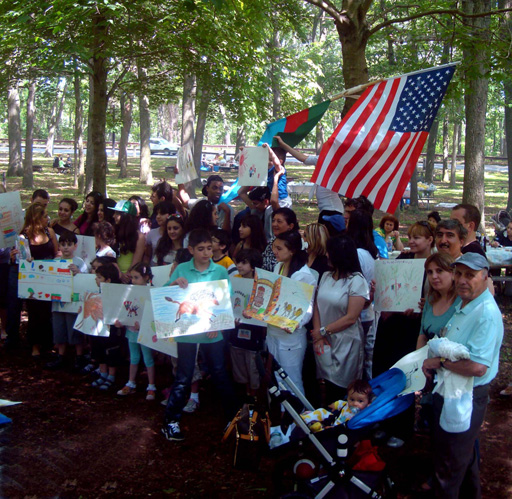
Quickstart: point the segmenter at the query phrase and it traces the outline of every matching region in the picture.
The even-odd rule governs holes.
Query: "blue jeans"
[[[226,420],[232,419],[238,410],[236,403],[232,382],[225,369],[224,354],[224,341],[220,341],[213,343],[205,343],[201,344],[193,343],[178,343],[178,363],[176,375],[167,404],[165,412],[165,422],[174,421],[180,421],[183,409],[189,399],[191,384],[194,372],[197,348],[200,347],[203,358],[207,365],[212,378],[221,397]]]

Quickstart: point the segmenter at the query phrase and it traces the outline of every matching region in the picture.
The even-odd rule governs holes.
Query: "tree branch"
[[[342,22],[342,15],[346,15],[345,11],[338,11],[335,6],[328,0],[305,0],[310,4],[318,7],[325,12],[337,22]]]
[[[110,100],[111,97],[116,90],[122,80],[130,68],[126,67],[125,67],[118,77],[116,79],[112,85],[110,90],[107,94],[107,100]]]
[[[393,24],[401,23],[428,16],[447,14],[464,18],[475,18],[484,17],[496,14],[505,13],[512,11],[512,8],[508,8],[473,14],[469,14],[457,9],[444,9],[427,11],[400,18],[390,19],[378,24],[369,31],[369,36],[384,28]]]

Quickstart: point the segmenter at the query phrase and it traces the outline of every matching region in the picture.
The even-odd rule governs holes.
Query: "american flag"
[[[422,149],[457,64],[450,64],[405,75],[377,83],[367,88],[346,115],[323,147],[312,178],[312,182],[351,198],[365,195],[377,209],[391,213],[395,211],[411,177]]]

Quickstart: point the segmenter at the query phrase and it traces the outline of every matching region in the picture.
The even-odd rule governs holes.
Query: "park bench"
[[[42,172],[43,170],[43,166],[41,165],[33,165],[32,168],[33,172]]]

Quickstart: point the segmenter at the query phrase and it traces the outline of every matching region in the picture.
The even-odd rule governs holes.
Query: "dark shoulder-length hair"
[[[100,204],[102,204],[104,198],[102,194],[96,191],[92,191],[88,193],[85,199],[92,198],[93,200],[95,209],[90,223],[84,235],[93,236],[93,225],[98,222],[98,209]],[[78,218],[75,223],[79,228],[87,219],[87,213],[84,211]]]
[[[136,248],[139,235],[139,224],[137,216],[122,212],[118,212],[120,216],[119,223],[115,223],[116,241],[119,247],[119,252],[122,254],[134,253]]]
[[[330,264],[333,269],[333,277],[338,278],[346,278],[355,273],[362,273],[355,242],[347,235],[340,235],[329,239],[327,242],[327,251]],[[352,222],[352,213],[351,216],[349,226]]]
[[[185,234],[184,228],[185,224],[183,218],[179,215],[174,214],[168,217],[165,225],[165,229],[161,237],[158,242],[155,250],[155,254],[158,266],[164,265],[164,258],[173,250],[177,250],[180,248],[175,248],[173,242],[170,238],[168,234],[167,228],[167,224],[171,221],[178,223],[182,228],[183,232],[181,241],[183,241]]]
[[[241,221],[241,225],[245,227],[249,227],[251,231],[249,238],[250,242],[250,247],[260,251],[261,253],[266,248],[267,242],[262,221],[257,215],[250,215],[245,216]]]
[[[373,233],[373,220],[371,214],[364,210],[356,209],[350,213],[350,218],[347,230],[347,234],[354,242],[357,248],[365,249],[371,254],[374,259],[377,259],[379,254],[378,250],[374,242]]]
[[[299,225],[296,214],[293,210],[289,208],[283,207],[273,211],[272,215],[272,219],[277,215],[282,215],[286,221],[288,225],[294,225],[292,231],[299,231]]]
[[[279,240],[283,242],[287,249],[291,251],[293,255],[290,263],[287,277],[291,277],[296,271],[300,270],[303,266],[307,264],[308,257],[306,252],[302,248],[302,237],[298,231],[291,230],[278,235],[275,240]]]
[[[185,226],[185,232],[188,233],[195,229],[208,229],[214,227],[213,222],[213,216],[214,204],[207,200],[200,200],[193,206],[187,219]]]

